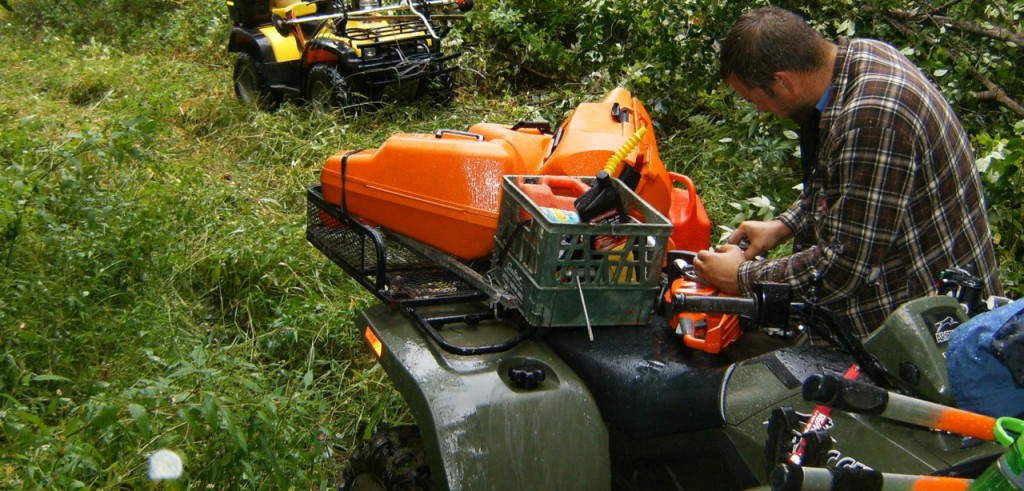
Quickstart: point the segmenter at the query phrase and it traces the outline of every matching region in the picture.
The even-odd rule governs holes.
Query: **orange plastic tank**
[[[641,127],[647,131],[634,148],[624,155],[619,169],[612,174],[621,177],[626,165],[639,173],[636,193],[674,223],[672,248],[696,250],[709,247],[710,223],[691,182],[685,189],[676,188],[673,183],[690,181],[671,176],[658,155],[653,124],[644,106],[625,89],[620,88],[610,91],[600,103],[582,103],[553,134],[540,124],[501,125],[488,123],[475,124],[466,131],[440,130],[434,134],[395,133],[378,148],[354,152],[340,152],[327,160],[320,175],[324,198],[355,216],[437,248],[465,261],[486,257],[493,248],[501,190],[501,177],[505,175],[595,176]],[[553,181],[551,188],[557,192],[565,184]],[[567,210],[564,198],[557,207]]]
[[[516,184],[532,202],[543,209],[555,209],[576,213],[575,200],[591,189],[588,185],[576,177],[562,176],[540,176],[536,183],[529,183],[520,178]],[[526,220],[532,217],[527,210],[523,209],[520,215],[520,220]]]
[[[563,176],[541,176],[536,184],[523,182],[516,183],[530,199],[539,206],[575,211],[575,200],[589,190],[590,186],[575,177]]]
[[[515,149],[505,140],[486,141],[462,132],[439,132],[435,135],[401,133],[391,136],[379,149],[338,153],[328,159],[321,171],[322,192],[326,201],[341,206],[347,213],[435,247],[464,260],[470,260],[487,256],[493,249],[500,195],[500,184],[502,175],[523,173],[525,169]]]
[[[543,175],[594,175],[604,167],[610,157],[621,148],[631,136],[641,128],[646,128],[647,132],[636,147],[623,160],[623,165],[629,165],[640,172],[641,178],[635,190],[650,205],[667,216],[670,210],[673,186],[658,152],[653,123],[643,104],[624,88],[616,88],[608,93],[602,101],[597,103],[581,103],[560,127],[555,136],[555,147],[538,172]],[[612,174],[619,178],[621,170]]]
[[[469,133],[482,135],[485,140],[503,140],[508,142],[516,151],[524,167],[525,173],[529,175],[536,175],[542,164],[550,153],[552,148],[553,136],[550,132],[546,133],[539,128],[534,126],[519,127],[518,125],[512,127],[491,123],[478,123],[469,128]]]
[[[683,188],[673,187],[672,194],[671,206],[667,217],[673,225],[673,232],[671,237],[670,250],[699,251],[710,247],[711,224],[710,219],[691,179],[687,176],[672,172],[668,173],[673,183],[682,183]]]

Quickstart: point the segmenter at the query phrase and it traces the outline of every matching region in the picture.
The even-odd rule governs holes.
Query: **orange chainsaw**
[[[669,319],[670,325],[689,348],[698,349],[715,355],[742,335],[739,316],[731,314],[692,312],[674,312]],[[697,275],[692,264],[696,253],[688,251],[671,251],[668,258],[669,286],[665,292],[664,299],[666,305],[671,305],[672,299],[681,294],[687,296],[731,296],[704,282]]]

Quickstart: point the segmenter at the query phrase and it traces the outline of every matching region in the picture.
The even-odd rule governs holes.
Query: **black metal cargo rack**
[[[507,351],[532,336],[536,331],[536,327],[518,323],[522,328],[517,334],[498,344],[471,346],[462,346],[449,343],[439,332],[451,324],[465,323],[473,324],[482,320],[502,318],[518,306],[518,299],[490,286],[486,277],[489,262],[483,261],[477,264],[464,264],[448,255],[376,226],[371,226],[345,213],[343,209],[324,200],[320,186],[307,188],[307,240],[381,301],[403,310],[419,329],[445,351],[459,355],[475,355]],[[487,315],[474,314],[434,317],[423,316],[418,307],[434,304],[469,302],[488,300],[492,307]]]
[[[364,287],[385,303],[402,305],[457,302],[486,299],[488,295],[466,280],[410,246],[399,237],[379,227],[368,225],[349,215],[339,206],[324,201],[319,185],[307,189],[307,240]],[[480,264],[475,270],[472,265],[464,266],[482,277],[485,273],[486,264]]]

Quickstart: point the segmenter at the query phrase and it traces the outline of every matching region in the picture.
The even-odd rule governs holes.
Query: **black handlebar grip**
[[[872,469],[852,467],[824,468],[816,467],[803,467],[788,462],[778,464],[769,477],[772,491],[798,491],[827,489],[831,491],[882,491],[886,485],[883,473]]]
[[[833,374],[815,374],[805,379],[802,390],[802,395],[805,400],[819,403],[835,409],[870,415],[881,415],[887,407],[889,398],[886,390],[870,384],[840,377]]]
[[[675,312],[694,312],[747,315],[752,316],[756,314],[757,308],[754,300],[746,298],[702,295],[689,295],[678,294],[673,297],[672,306]]]

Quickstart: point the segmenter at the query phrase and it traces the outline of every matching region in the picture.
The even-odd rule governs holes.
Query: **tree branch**
[[[1020,116],[1024,116],[1024,107],[1008,95],[1004,89],[985,77],[979,75],[982,82],[988,90],[980,92],[976,92],[975,95],[979,100],[995,100],[1005,105]]]
[[[984,26],[971,22],[954,19],[946,16],[934,14],[918,14],[902,9],[891,9],[889,12],[898,19],[917,23],[927,21],[931,21],[938,25],[951,27],[960,31],[978,35],[1006,42],[1012,42],[1018,44],[1024,44],[1024,33],[1019,33],[1003,27],[995,26]]]
[[[997,84],[986,77],[976,70],[971,70],[988,90],[980,92],[975,92],[975,97],[979,100],[994,100],[1003,104],[1011,110],[1019,115],[1024,116],[1024,106],[1008,95],[1004,89]],[[893,16],[887,16],[888,21],[905,36],[910,36],[911,30],[902,22],[897,18],[901,12],[906,13],[905,11],[897,12],[895,8],[894,11],[889,11]],[[934,45],[939,42],[930,36],[922,35],[922,38],[929,44]],[[946,50],[951,57],[960,56],[957,52],[947,47]],[[911,19],[920,17],[929,18],[936,16],[918,16]]]

